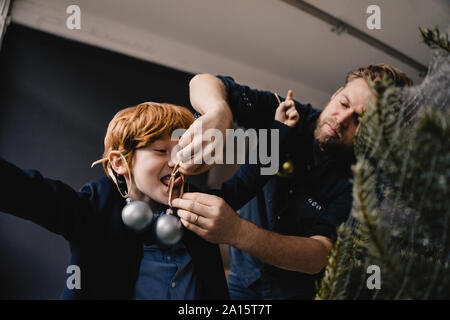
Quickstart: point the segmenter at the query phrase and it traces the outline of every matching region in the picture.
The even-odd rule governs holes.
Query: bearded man
[[[368,80],[374,80],[386,74],[400,87],[412,85],[412,80],[400,70],[385,64],[362,67],[348,73],[344,85],[334,93],[322,111],[315,110],[311,105],[299,103],[289,97],[283,102],[287,109],[294,104],[300,116],[290,138],[290,151],[284,155],[288,160],[283,163],[279,174],[271,178],[262,191],[242,208],[238,214],[219,197],[198,193],[187,193],[180,199],[174,199],[173,205],[179,208],[178,213],[186,227],[211,242],[230,244],[230,269],[228,279],[229,292],[231,299],[312,299],[316,292],[315,283],[321,279],[327,262],[327,256],[336,238],[336,228],[349,217],[352,204],[351,166],[354,161],[353,141],[367,103],[373,95],[368,85]],[[203,128],[219,128],[224,132],[234,121],[247,128],[268,128],[279,104],[278,96],[270,92],[257,90],[238,84],[232,78],[202,74],[194,77],[190,83],[190,97],[192,106],[203,115],[197,120],[203,120]],[[194,131],[189,129],[180,140],[180,158],[184,159],[196,149]],[[204,164],[198,165],[186,161],[180,165],[184,174],[193,174],[205,171],[211,166]]]

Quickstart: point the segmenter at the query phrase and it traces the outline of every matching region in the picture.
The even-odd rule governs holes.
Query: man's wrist
[[[218,103],[210,107],[204,114],[213,117],[222,121],[227,124],[227,128],[231,126],[233,122],[233,115],[231,111],[231,110],[226,102],[221,102],[223,103]]]
[[[236,224],[233,229],[234,229],[233,235],[228,244],[229,245],[239,249],[241,248],[241,244],[247,240],[245,238],[247,234],[246,227],[246,222],[249,222],[248,221],[238,216],[237,215]]]

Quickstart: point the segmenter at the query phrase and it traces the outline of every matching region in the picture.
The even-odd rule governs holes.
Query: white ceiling
[[[417,71],[370,46],[344,33],[339,35],[330,31],[331,26],[280,0],[48,0],[16,0],[13,9],[13,21],[45,31],[193,73],[203,72],[231,75],[237,80],[262,89],[272,89],[283,95],[291,87],[294,91],[294,96],[300,100],[313,103],[318,108],[322,108],[330,95],[341,85],[346,73],[350,70],[367,64],[383,62],[393,64],[411,75],[416,82],[420,81]],[[426,65],[430,57],[425,45],[419,43],[418,26],[429,27],[439,25],[442,31],[448,30],[450,18],[450,0],[333,0],[308,0],[311,4],[341,19]],[[81,30],[68,30],[65,23],[67,18],[66,7],[75,3],[81,7]],[[367,6],[377,4],[381,10],[381,30],[368,30],[366,26]]]

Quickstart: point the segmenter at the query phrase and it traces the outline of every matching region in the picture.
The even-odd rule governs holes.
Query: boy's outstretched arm
[[[92,211],[89,200],[91,193],[87,188],[78,193],[69,186],[61,182],[45,178],[38,172],[34,170],[23,170],[0,157],[0,175],[2,182],[0,185],[0,211],[14,215],[34,222],[53,232],[63,235],[69,241],[76,239],[79,234],[79,230],[85,226],[92,217]]]

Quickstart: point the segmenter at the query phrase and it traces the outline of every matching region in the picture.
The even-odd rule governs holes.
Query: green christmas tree
[[[421,84],[413,88],[399,89],[386,77],[370,83],[375,98],[368,106],[355,138],[355,153],[357,161],[353,168],[353,205],[350,219],[338,228],[338,238],[330,254],[324,277],[318,287],[317,299],[450,299],[450,198],[448,190],[448,180],[450,173],[450,116],[448,110],[450,94],[450,49],[448,35],[440,35],[439,28],[432,30],[419,28],[424,42],[432,50],[433,56],[427,75]],[[377,273],[380,277],[379,288],[371,276]]]

